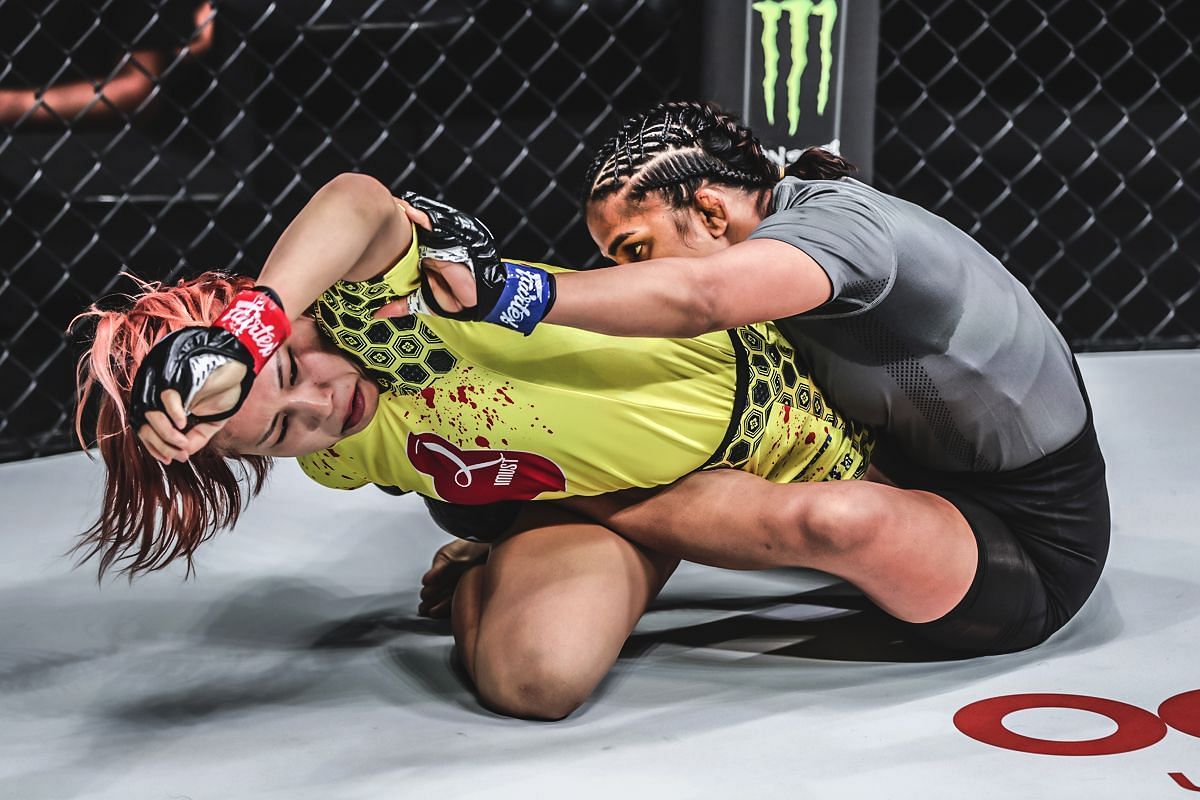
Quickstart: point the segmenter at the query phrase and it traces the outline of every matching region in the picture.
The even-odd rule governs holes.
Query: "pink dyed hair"
[[[254,285],[251,278],[210,272],[170,285],[133,278],[141,291],[128,297],[128,307],[110,311],[94,305],[71,321],[73,326],[82,320],[95,320],[95,336],[77,364],[76,434],[82,446],[89,447],[83,428],[85,409],[91,401],[98,404],[95,441],[107,470],[100,517],[74,546],[84,562],[98,555],[100,577],[116,564],[130,577],[161,569],[179,558],[186,559],[189,576],[194,570],[192,557],[197,547],[221,529],[233,526],[248,500],[263,488],[272,462],[266,457],[223,453],[211,444],[185,462],[162,465],[152,457],[128,426],[127,409],[133,379],[140,362],[158,340],[183,327],[211,324],[237,292]]]

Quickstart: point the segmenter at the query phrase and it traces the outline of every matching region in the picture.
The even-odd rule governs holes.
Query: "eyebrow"
[[[262,445],[275,428],[280,419],[280,413],[277,412],[268,427],[257,441],[256,446]],[[278,378],[280,390],[282,390],[283,384],[282,359],[277,357],[276,361]]]
[[[627,239],[637,231],[631,230],[617,234],[610,243],[607,255],[615,258],[618,249],[625,241]]]

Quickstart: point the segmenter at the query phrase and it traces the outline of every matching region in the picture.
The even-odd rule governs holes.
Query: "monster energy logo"
[[[784,11],[789,15],[791,64],[786,81],[788,105],[789,136],[796,133],[800,117],[801,82],[808,63],[809,25],[812,16],[821,17],[819,40],[821,72],[817,98],[817,114],[823,116],[828,99],[833,62],[833,30],[838,13],[837,0],[764,0],[753,3],[753,8],[761,15],[763,23],[762,42],[764,65],[763,88],[767,119],[772,126],[775,122],[775,105],[780,56],[777,40],[779,23]]]

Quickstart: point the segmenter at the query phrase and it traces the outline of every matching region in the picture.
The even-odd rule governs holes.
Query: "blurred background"
[[[367,171],[392,187],[440,196],[488,221],[507,255],[575,266],[600,265],[579,215],[580,183],[592,149],[612,133],[621,118],[665,99],[701,98],[706,16],[699,0],[290,0],[285,4],[264,0],[61,0],[37,3],[0,0],[0,461],[70,450],[74,345],[65,328],[89,302],[132,288],[120,271],[163,280],[217,267],[255,275],[283,227],[320,185],[343,170]],[[872,184],[935,210],[976,237],[1023,281],[1078,351],[1200,346],[1200,16],[1179,2],[881,0]]]

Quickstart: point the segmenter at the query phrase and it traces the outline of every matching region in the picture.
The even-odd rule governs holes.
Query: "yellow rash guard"
[[[427,316],[375,320],[371,313],[388,301],[408,295],[419,283],[416,244],[399,263],[374,281],[336,284],[319,299],[314,310],[319,329],[380,385],[378,412],[363,431],[298,460],[307,475],[325,486],[347,489],[375,483],[455,503],[480,504],[504,500],[549,499],[665,484],[699,468],[733,467],[779,482],[860,478],[865,473],[873,440],[870,431],[830,408],[776,327],[767,323],[680,340],[612,337],[555,325],[541,325],[529,337],[494,326]]]

